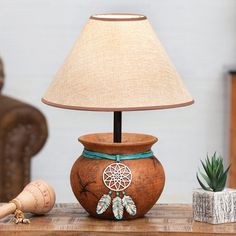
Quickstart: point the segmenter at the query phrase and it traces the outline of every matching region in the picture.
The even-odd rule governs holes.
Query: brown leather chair
[[[43,146],[47,138],[48,133],[46,120],[43,114],[39,110],[32,106],[23,102],[1,94],[1,89],[4,83],[4,73],[2,60],[0,58],[0,202],[4,202],[8,201],[16,196],[30,180],[30,173],[31,159]]]

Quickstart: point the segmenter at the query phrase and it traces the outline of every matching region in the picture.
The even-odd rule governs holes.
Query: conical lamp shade
[[[74,46],[60,68],[42,100],[45,104],[63,108],[83,110],[113,111],[134,110],[160,109],[176,107],[189,105],[193,103],[193,99],[186,89],[175,68],[169,59],[166,53],[148,21],[146,17],[142,15],[122,14],[109,14],[105,15],[97,15],[90,17]]]

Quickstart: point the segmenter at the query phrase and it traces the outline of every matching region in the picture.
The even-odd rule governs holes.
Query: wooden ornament
[[[17,210],[20,210],[25,213],[28,212],[35,214],[44,214],[50,211],[53,207],[55,203],[55,193],[53,189],[48,183],[43,180],[35,180],[28,184],[18,196],[7,204],[2,206],[0,209],[0,219],[8,215],[13,213]]]

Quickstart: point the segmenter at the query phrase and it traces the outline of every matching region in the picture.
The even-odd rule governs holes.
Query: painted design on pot
[[[98,202],[95,202],[96,206],[96,211],[93,206],[90,210],[94,216],[94,213],[100,217],[98,218],[105,218],[109,217],[109,219],[113,218],[120,220],[124,218],[127,219],[138,217],[143,214],[141,210],[137,211],[136,204],[140,203],[140,199],[136,194],[137,203],[134,202],[131,196],[126,195],[126,189],[133,183],[134,185],[130,191],[132,193],[138,181],[139,183],[140,178],[136,179],[136,181],[132,182],[132,174],[131,170],[127,165],[123,164],[123,161],[130,160],[137,160],[142,159],[151,158],[156,161],[155,168],[157,164],[161,167],[160,172],[161,176],[162,183],[161,181],[162,186],[160,190],[162,191],[164,184],[164,173],[161,164],[155,159],[151,150],[146,150],[146,141],[145,143],[145,151],[125,154],[108,154],[105,149],[104,152],[99,152],[91,150],[85,149],[84,150],[82,155],[83,157],[95,160],[106,159],[114,162],[106,166],[104,164],[103,168],[102,177],[104,186],[109,189],[109,193],[99,192],[100,197]],[[107,210],[111,204],[113,216]],[[123,214],[125,210],[129,214]],[[146,202],[141,199],[142,204]],[[99,176],[102,174],[99,170]],[[119,153],[119,148],[116,152]],[[157,171],[154,171],[155,176]],[[129,163],[132,165],[133,161]],[[80,205],[87,204],[83,202],[84,203]],[[154,170],[151,168],[152,172]],[[101,184],[99,180],[99,185]],[[105,212],[108,214],[103,214]],[[146,175],[148,174],[146,171]],[[153,200],[153,204],[155,203]]]
[[[134,202],[130,196],[125,195],[125,194],[124,190],[128,188],[130,185],[132,181],[132,173],[128,166],[125,165],[117,161],[116,163],[113,163],[107,166],[103,172],[103,182],[106,187],[110,190],[108,194],[104,194],[98,202],[97,207],[97,211],[96,209],[97,214],[101,214],[105,212],[109,206],[111,202],[111,196],[114,191],[116,193],[116,197],[112,200],[112,209],[114,216],[117,220],[121,220],[123,217],[124,208],[130,215],[134,216],[135,215],[137,211],[136,206]],[[123,194],[123,198],[120,197],[121,194]]]

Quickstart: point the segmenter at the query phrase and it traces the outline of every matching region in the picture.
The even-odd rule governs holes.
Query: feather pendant
[[[104,194],[98,202],[96,212],[97,214],[101,214],[105,212],[109,206],[111,202],[111,198],[110,195],[108,195]]]
[[[118,196],[116,197],[112,200],[112,208],[114,216],[117,220],[121,220],[123,216],[123,207],[121,198]]]
[[[133,216],[135,215],[137,211],[136,206],[134,202],[130,196],[123,195],[125,196],[122,198],[122,203],[128,213]]]

